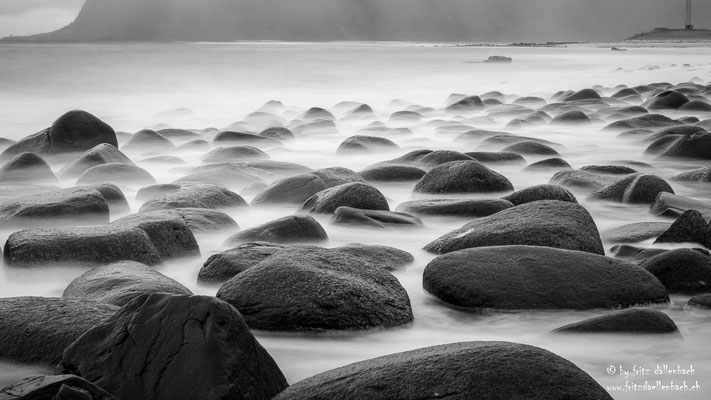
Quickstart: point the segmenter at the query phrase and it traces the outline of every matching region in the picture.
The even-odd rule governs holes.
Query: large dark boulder
[[[360,172],[360,176],[367,181],[372,182],[395,182],[418,181],[427,173],[425,171],[419,168],[411,166],[403,166],[393,165],[391,166],[383,166],[370,168]]]
[[[252,201],[252,205],[267,204],[301,204],[312,196],[321,191],[327,189],[327,184],[317,175],[310,173],[299,174],[276,181],[260,192]]]
[[[637,304],[669,302],[669,297],[665,288],[653,275],[642,268],[630,263],[584,252],[533,246],[497,246],[462,250],[440,256],[429,263],[424,271],[423,286],[427,291],[448,304],[469,308],[519,309],[584,309],[626,307]]]
[[[707,160],[711,160],[711,134],[704,131],[688,136],[680,137],[674,141],[660,153],[660,157],[685,158]]]
[[[134,261],[149,265],[156,265],[168,259],[199,255],[199,247],[189,226],[181,218],[167,219],[160,216],[143,215],[139,217],[131,216],[124,220],[117,220],[109,225],[93,227],[75,227],[48,229],[33,228],[20,231],[11,234],[4,246],[4,255],[6,263],[11,266],[20,267],[40,266],[49,264],[94,266],[126,260]]]
[[[66,178],[76,178],[90,168],[100,165],[107,164],[124,164],[133,165],[133,162],[124,154],[111,144],[102,143],[88,150],[66,165],[58,172],[59,176]]]
[[[417,200],[403,203],[397,207],[396,211],[423,216],[441,216],[464,217],[485,217],[506,209],[513,207],[512,203],[506,200],[498,199],[462,200],[449,199],[434,199],[430,200]]]
[[[416,193],[430,193],[434,194],[445,193],[480,193],[503,192],[513,190],[513,186],[509,180],[504,176],[488,168],[481,163],[474,161],[452,161],[438,166],[432,169],[417,182],[413,191]]]
[[[546,144],[532,141],[521,141],[504,148],[502,151],[505,152],[509,152],[524,155],[549,156],[557,156],[560,154],[556,150]]]
[[[0,390],[0,400],[116,400],[116,398],[104,390],[81,378],[74,375],[53,375],[49,376],[33,376],[24,379]]]
[[[467,152],[465,154],[471,157],[475,160],[480,162],[486,165],[489,164],[526,164],[526,160],[520,154],[508,152]]]
[[[678,174],[671,178],[671,180],[683,182],[692,182],[711,183],[711,167],[707,166],[696,169]]]
[[[690,308],[707,309],[711,309],[711,294],[701,294],[693,297],[688,301],[687,306]]]
[[[158,184],[156,185],[150,185],[142,188],[137,192],[135,197],[136,201],[140,201],[143,202],[154,199],[162,195],[179,191],[182,188],[182,184]]]
[[[711,292],[711,259],[706,251],[695,249],[678,249],[668,251],[647,259],[643,261],[640,265],[658,278],[661,283],[665,286],[670,293],[680,293],[691,294]]]
[[[635,174],[624,178],[593,193],[587,198],[590,200],[602,200],[633,204],[652,204],[655,200],[658,194],[662,192],[675,193],[670,185],[664,180],[658,176],[645,174]]]
[[[424,249],[432,253],[441,254],[468,248],[491,246],[518,245],[545,246],[571,250],[576,250],[603,255],[604,251],[597,227],[593,219],[585,208],[575,203],[551,200],[544,200],[524,204],[501,211],[490,216],[475,220],[427,244]]]
[[[130,138],[128,142],[121,147],[121,150],[125,151],[146,152],[154,150],[163,151],[172,149],[176,146],[171,141],[157,132],[149,129],[145,129],[136,133]]]
[[[121,307],[138,297],[145,294],[160,293],[166,293],[180,295],[192,295],[191,291],[176,281],[163,275],[152,267],[130,261],[123,261],[115,263],[96,267],[86,272],[75,279],[66,287],[63,293],[63,298],[110,304]]]
[[[227,208],[245,207],[248,205],[243,198],[237,194],[223,187],[209,184],[185,184],[177,191],[169,192],[147,201],[141,207],[139,212],[184,208],[229,209]]]
[[[352,154],[369,153],[381,151],[393,151],[399,149],[399,146],[392,141],[386,138],[370,136],[353,136],[344,140],[339,146],[337,150],[337,154]]]
[[[358,330],[398,326],[412,321],[413,317],[408,295],[395,277],[369,258],[344,253],[337,250],[306,246],[285,248],[227,281],[218,291],[217,297],[227,301],[240,311],[251,328],[284,331],[323,330]]]
[[[418,218],[405,213],[377,210],[366,210],[343,206],[336,209],[330,223],[337,225],[355,226],[377,228],[381,229],[423,227],[422,221]]]
[[[564,188],[557,185],[544,184],[534,186],[521,190],[515,192],[506,196],[502,197],[502,199],[510,202],[515,206],[535,201],[546,200],[556,200],[577,203],[577,200],[571,192]]]
[[[311,171],[312,174],[322,179],[326,184],[327,188],[329,188],[349,183],[360,182],[365,184],[365,180],[358,174],[354,171],[347,168],[339,167],[331,167]]]
[[[202,208],[179,208],[173,209],[144,212],[123,217],[118,221],[139,221],[148,218],[154,220],[169,220],[178,219],[184,221],[193,233],[196,234],[239,229],[238,224],[227,214],[217,210],[206,209]]]
[[[663,91],[653,97],[643,104],[643,106],[650,110],[669,109],[678,109],[685,104],[689,102],[689,100],[684,94],[677,91]]]
[[[398,353],[360,362],[325,372],[296,383],[276,396],[274,400],[338,399],[349,400],[396,399],[438,399],[459,400],[482,399],[579,400],[612,400],[611,396],[590,376],[572,363],[546,350],[528,345],[505,342],[465,342],[447,344]]]
[[[447,106],[446,111],[451,112],[463,112],[476,110],[484,108],[484,105],[481,98],[478,96],[467,96]]]
[[[271,127],[265,129],[258,134],[261,136],[281,141],[288,140],[292,140],[296,138],[292,131],[287,128],[283,127]]]
[[[649,114],[641,116],[614,122],[606,126],[604,129],[611,130],[624,130],[650,128],[661,128],[680,125],[680,123],[666,116],[659,114]]]
[[[707,247],[711,247],[711,230],[708,223],[703,214],[696,210],[690,209],[681,214],[674,223],[656,239],[654,243],[684,243],[688,242],[701,244]]]
[[[57,154],[79,152],[83,152],[90,149],[99,144],[106,143],[118,147],[115,131],[110,126],[88,112],[77,110],[73,110],[63,115],[53,123],[51,127],[21,140],[9,147],[1,154],[0,158],[8,158],[24,152],[30,152],[38,154]]]
[[[249,159],[268,159],[270,158],[264,151],[252,146],[233,146],[229,147],[221,147],[213,150],[203,156],[202,160],[204,164],[214,164]]]
[[[573,101],[586,100],[601,100],[601,96],[596,90],[589,88],[583,89],[574,93],[573,93],[566,97],[564,101],[569,102]]]
[[[387,200],[379,190],[372,186],[364,183],[356,182],[339,185],[319,192],[308,199],[302,205],[301,210],[312,213],[324,213],[328,214],[332,213],[338,208],[344,206],[365,209],[389,211],[389,206]]]
[[[591,121],[587,114],[582,111],[576,110],[572,110],[563,113],[555,117],[551,122],[551,124],[561,125],[572,124],[589,124]]]
[[[568,188],[573,188],[581,190],[594,191],[601,189],[617,181],[619,177],[604,175],[582,170],[568,170],[556,172],[548,183],[558,185]]]
[[[51,168],[44,159],[33,153],[26,152],[18,155],[0,167],[0,185],[51,183],[56,183],[58,181]]]
[[[0,298],[0,358],[17,362],[43,364],[52,367],[61,360],[62,354],[65,348],[89,329],[109,318],[118,310],[116,306],[85,301],[38,297],[17,297],[15,298]]]
[[[65,350],[59,370],[80,376],[122,399],[144,399],[148,400],[171,399],[246,399],[269,400],[288,386],[285,378],[274,361],[253,336],[239,313],[232,307],[216,298],[204,296],[180,296],[154,294],[136,298],[104,323],[88,331]]]
[[[679,333],[678,328],[672,319],[667,315],[661,311],[653,309],[643,308],[631,308],[626,310],[614,311],[610,313],[569,324],[554,330],[554,332],[563,333],[626,333],[649,334],[660,334]]]
[[[327,241],[328,237],[322,226],[312,217],[308,215],[292,215],[268,222],[256,227],[242,231],[228,238],[225,242],[225,246],[234,246],[240,243],[249,242],[293,243],[310,243]]]
[[[155,179],[147,170],[134,165],[122,163],[111,163],[94,166],[88,169],[81,174],[77,180],[77,185],[83,185],[106,182],[125,185],[148,185],[157,183]]]

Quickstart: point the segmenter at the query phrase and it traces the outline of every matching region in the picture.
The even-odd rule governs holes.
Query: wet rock
[[[215,144],[228,144],[230,143],[243,145],[266,146],[281,146],[282,142],[273,138],[256,135],[248,133],[229,131],[224,131],[219,133],[214,137],[213,142]]]
[[[597,91],[593,89],[584,89],[576,92],[566,97],[565,100],[567,102],[583,100],[599,100],[602,98]]]
[[[669,135],[655,140],[645,149],[644,154],[647,155],[659,155],[665,151],[681,137],[680,135]]]
[[[388,121],[411,122],[417,122],[422,119],[422,115],[418,112],[405,110],[406,111],[398,111],[391,114]]]
[[[597,174],[610,175],[626,175],[638,173],[638,171],[632,168],[626,166],[620,165],[588,165],[580,168],[581,171],[585,171]]]
[[[248,205],[241,196],[225,188],[216,185],[204,184],[187,185],[181,185],[180,190],[166,193],[144,203],[139,210],[141,212],[182,208],[226,209],[231,208],[244,207]]]
[[[474,161],[453,161],[441,165],[432,169],[417,182],[413,191],[415,193],[480,193],[503,192],[513,190],[513,186],[509,180],[504,176],[488,168],[481,163]]]
[[[473,221],[427,244],[424,249],[437,255],[474,247],[516,245],[546,246],[571,250],[577,250],[597,254],[604,254],[601,240],[594,221],[586,209],[575,203],[550,200],[544,200],[525,204],[504,210],[490,216]],[[576,221],[575,225],[569,222]]]
[[[208,164],[194,169],[188,174],[173,182],[178,184],[185,183],[201,183],[241,189],[256,183],[263,183],[267,181],[273,181],[282,177],[279,174],[251,165],[252,161],[243,163],[234,163]],[[292,171],[292,174],[304,172],[309,170],[305,170]]]
[[[697,249],[677,249],[668,251],[647,259],[643,261],[640,265],[655,276],[667,289],[669,293],[682,293],[689,294],[706,293],[711,292],[711,259],[708,252]]]
[[[705,202],[666,192],[662,192],[656,197],[649,210],[651,214],[659,216],[666,216],[676,218],[688,210],[697,210],[705,217],[703,218],[711,219],[711,205]]]
[[[679,108],[680,110],[698,112],[711,112],[711,105],[707,102],[699,100],[693,100],[684,104]]]
[[[173,139],[184,140],[188,141],[193,140],[200,138],[200,134],[190,130],[174,128],[168,128],[164,129],[157,130],[158,133],[164,137],[169,139],[169,140]]]
[[[113,163],[94,166],[86,170],[77,180],[77,185],[84,185],[105,182],[128,185],[148,185],[157,183],[154,177],[147,171],[141,168],[131,164],[124,164]]]
[[[211,148],[211,145],[206,141],[202,139],[196,139],[191,141],[184,143],[176,147],[174,151],[178,152],[189,151],[204,151]]]
[[[675,91],[663,91],[653,97],[643,104],[643,106],[650,110],[667,109],[678,109],[685,104],[689,102],[689,99],[683,94],[679,92]]]
[[[240,243],[249,242],[293,243],[309,243],[327,241],[328,236],[323,228],[313,217],[306,215],[293,215],[278,219],[250,229],[242,231],[228,238],[225,242],[225,246],[234,246]]]
[[[618,177],[608,176],[581,170],[569,170],[556,172],[548,183],[551,184],[556,184],[568,188],[573,188],[589,190],[599,190],[613,183],[618,180]]]
[[[708,223],[704,217],[699,211],[693,210],[687,210],[663,233],[657,239],[654,243],[682,243],[689,242],[698,243],[711,248],[711,230]]]
[[[637,223],[626,224],[606,231],[601,234],[603,240],[607,242],[630,243],[635,243],[658,237],[670,227],[671,223],[661,222],[641,222]]]
[[[639,92],[636,90],[632,88],[623,88],[614,93],[611,97],[620,99],[631,96],[639,96]]]
[[[399,149],[399,146],[390,140],[382,137],[366,136],[353,136],[344,140],[339,146],[337,150],[337,154],[357,154],[365,152],[388,151]]]
[[[429,263],[424,271],[423,284],[425,290],[447,303],[460,307],[506,309],[585,309],[627,307],[647,303],[667,303],[669,299],[666,289],[653,275],[642,268],[630,263],[584,252],[532,246],[500,246],[461,250],[440,256]]]
[[[538,185],[517,191],[509,195],[502,197],[502,199],[510,202],[515,206],[541,200],[556,200],[577,203],[577,200],[573,194],[563,187],[556,185],[545,184],[543,185]]]
[[[0,343],[0,358],[16,362],[41,364],[54,367],[61,358],[65,348],[89,329],[110,317],[119,309],[115,306],[85,301],[69,300],[57,298],[33,297],[16,297],[14,298],[0,298],[0,335],[3,339]]]
[[[310,197],[319,192],[326,189],[327,185],[321,178],[314,174],[309,173],[307,174],[299,174],[274,182],[259,193],[252,202],[253,205],[264,204],[278,204],[282,203],[291,204],[301,204]]]
[[[666,116],[659,114],[650,114],[614,122],[606,126],[604,129],[611,130],[624,130],[644,128],[661,128],[679,125],[679,123]]]
[[[512,203],[506,200],[498,199],[464,200],[446,199],[433,199],[431,200],[419,200],[407,202],[402,204],[397,207],[396,211],[423,216],[446,216],[469,217],[485,217],[506,209],[513,207]]]
[[[331,168],[318,169],[311,172],[313,174],[317,176],[323,180],[328,188],[330,188],[344,184],[358,182],[365,183],[365,180],[357,173],[347,168],[339,167],[329,167]]]
[[[164,293],[180,295],[192,295],[191,291],[176,281],[167,277],[149,266],[131,261],[123,261],[115,263],[96,267],[84,273],[72,281],[64,291],[62,298],[110,304],[121,307],[140,296],[155,293]]]
[[[115,131],[109,125],[87,112],[79,110],[73,110],[63,115],[53,123],[51,127],[21,140],[7,148],[0,156],[2,160],[26,152],[30,152],[38,154],[59,154],[86,151],[99,144],[106,143],[118,147]]]
[[[337,225],[345,225],[369,227],[384,229],[393,228],[422,227],[423,225],[422,221],[418,218],[405,213],[375,210],[366,210],[349,207],[339,207],[335,211],[330,223]]]
[[[504,56],[489,56],[487,60],[483,61],[485,63],[510,63],[512,62],[512,58]]]
[[[685,182],[711,182],[711,167],[703,167],[693,170],[682,173],[675,176],[671,178],[671,180]]]
[[[229,147],[221,147],[213,150],[208,153],[202,158],[203,164],[214,164],[249,159],[268,159],[270,158],[264,151],[252,146],[233,146]]]
[[[389,211],[389,206],[387,200],[379,190],[370,185],[358,182],[339,185],[319,192],[308,199],[302,205],[301,210],[310,213],[323,213],[328,214],[332,213],[339,207],[345,206],[364,209]]]
[[[711,294],[700,294],[702,295],[697,295],[693,297],[688,301],[687,306],[690,308],[707,309],[711,309]]]
[[[303,119],[320,120],[336,120],[332,113],[322,108],[318,107],[312,107],[303,114]]]
[[[613,398],[593,378],[570,362],[546,350],[527,345],[505,342],[465,342],[441,345],[404,352],[364,361],[325,372],[296,383],[277,396],[274,400],[331,399],[365,400],[374,399],[432,399],[445,397],[451,400],[480,399],[513,399],[522,397],[521,393],[530,393],[531,388],[535,387],[535,398],[554,400],[574,398],[582,400],[609,400]],[[504,386],[499,382],[507,382]]]
[[[515,153],[503,152],[467,152],[465,154],[471,157],[475,160],[480,162],[483,164],[496,164],[500,163],[521,164],[525,164],[526,162],[524,158],[519,154]]]
[[[0,399],[7,400],[37,400],[41,399],[60,400],[117,400],[112,395],[102,389],[79,377],[72,375],[53,375],[51,376],[34,376],[26,378],[18,382],[0,390]]]
[[[660,334],[679,333],[678,328],[672,319],[667,315],[659,310],[644,308],[632,308],[624,310],[616,311],[600,316],[569,324],[554,330],[554,332],[561,333],[624,333],[647,334]]]
[[[670,136],[691,136],[698,132],[706,132],[703,128],[697,126],[681,125],[661,129],[656,131],[645,140],[653,141],[662,138]]]
[[[10,229],[26,227],[53,226],[102,225],[108,224],[110,219],[110,210],[107,201],[99,190],[94,187],[77,187],[73,188],[57,190],[26,196],[19,197],[0,203],[0,227]]]
[[[260,132],[259,136],[265,137],[281,141],[291,140],[295,139],[295,135],[288,128],[282,127],[270,127]]]
[[[622,179],[593,193],[587,198],[590,200],[602,200],[619,202],[633,204],[650,204],[654,202],[658,194],[662,192],[675,193],[668,183],[658,176],[645,174],[635,174]]]
[[[446,108],[446,111],[451,112],[455,112],[470,111],[484,108],[484,104],[479,96],[468,96],[453,103]]]
[[[297,246],[282,250],[249,269],[233,277],[218,290],[217,297],[228,302],[240,311],[251,328],[256,329],[287,331],[320,330],[358,330],[394,327],[411,322],[413,318],[409,299],[407,293],[394,276],[368,258],[364,258],[334,250],[307,246]]]
[[[568,170],[572,169],[569,163],[561,158],[555,157],[542,160],[531,164],[524,168],[524,171],[550,170],[552,169],[555,170]]]
[[[680,137],[670,144],[665,150],[661,152],[660,157],[688,158],[710,160],[711,158],[711,133],[704,132],[700,132],[688,137]]]
[[[109,144],[103,143],[94,147],[80,155],[73,161],[63,167],[59,172],[59,176],[66,178],[74,178],[78,177],[87,170],[98,165],[109,164],[120,164],[135,165],[131,160],[114,146]]]
[[[563,124],[561,125],[570,124],[587,124],[591,122],[590,118],[582,111],[573,110],[562,113],[551,120],[551,124]]]
[[[152,185],[142,188],[137,192],[136,197],[136,201],[145,201],[154,199],[162,195],[179,191],[183,186],[179,184],[158,184],[156,185]]]
[[[118,220],[124,222],[135,221],[139,222],[146,219],[157,220],[169,220],[178,219],[183,221],[190,229],[195,234],[214,232],[218,231],[239,229],[237,223],[228,215],[220,211],[202,208],[178,208],[173,209],[143,212],[124,217]]]
[[[208,296],[176,296],[161,294],[137,297],[104,323],[90,330],[66,349],[59,369],[64,373],[74,373],[123,399],[135,398],[154,399],[213,399],[244,398],[268,400],[288,386],[285,378],[272,358],[255,339],[239,313],[223,301]]]
[[[121,151],[138,151],[145,152],[153,150],[157,150],[164,151],[173,149],[175,146],[171,141],[155,131],[149,129],[145,129],[136,133],[130,138],[128,142],[121,147]]]
[[[298,136],[305,135],[311,135],[326,134],[337,133],[338,131],[334,121],[328,120],[317,120],[312,122],[306,123],[296,126],[291,129],[294,134]]]
[[[367,181],[372,182],[395,182],[418,181],[427,173],[423,170],[417,167],[393,165],[391,166],[385,166],[370,168],[360,172],[360,176]]]
[[[33,153],[21,153],[0,167],[0,185],[24,184],[33,183],[57,183],[57,179],[50,167],[44,159]]]
[[[372,167],[387,165],[396,165],[415,166],[425,168],[430,168],[454,161],[473,161],[473,158],[465,154],[456,151],[440,150],[433,151],[424,149],[413,151],[395,159],[376,164]]]

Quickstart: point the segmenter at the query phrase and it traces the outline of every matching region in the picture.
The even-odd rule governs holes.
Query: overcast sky
[[[519,37],[544,38],[549,36],[553,39],[565,40],[566,36],[572,39],[607,40],[620,39],[643,30],[648,30],[658,26],[679,27],[683,26],[684,0],[478,0],[469,0],[482,10],[480,20],[475,22],[476,26],[482,26],[481,32],[484,40],[493,40],[495,36],[507,40]],[[62,27],[74,20],[85,0],[0,0],[0,37],[48,32]],[[711,28],[711,0],[695,0],[695,25]],[[497,31],[483,27],[497,22],[502,27]]]

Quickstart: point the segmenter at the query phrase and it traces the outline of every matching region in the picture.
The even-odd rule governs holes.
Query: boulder
[[[674,176],[671,180],[683,182],[700,182],[707,183],[711,182],[711,167],[707,166],[708,167],[703,167],[682,173]]]
[[[434,199],[432,200],[419,200],[407,202],[402,204],[397,207],[396,211],[423,216],[442,216],[465,217],[485,217],[506,209],[513,207],[512,203],[506,200],[498,199],[464,200]]]
[[[336,399],[351,400],[388,399],[431,399],[446,398],[450,400],[485,399],[535,399],[558,400],[574,399],[585,400],[612,400],[611,395],[591,377],[572,363],[546,350],[528,345],[506,342],[465,342],[440,345],[398,353],[356,363],[322,373],[294,384],[275,397],[276,400]]]
[[[668,251],[644,260],[640,265],[655,276],[667,289],[671,293],[680,293],[689,294],[706,293],[711,292],[711,259],[708,252],[697,249],[677,249]]]
[[[445,111],[454,112],[470,111],[484,108],[484,104],[479,96],[467,96],[455,102],[447,107]]]
[[[343,206],[336,209],[330,223],[336,225],[368,227],[383,229],[396,228],[401,228],[424,227],[422,221],[418,218],[405,213],[376,210],[366,210]]]
[[[573,101],[586,100],[601,100],[601,96],[597,91],[593,89],[587,88],[588,89],[583,89],[567,96],[564,101],[569,102]]]
[[[633,264],[586,252],[531,246],[498,246],[460,250],[437,257],[426,266],[423,277],[424,289],[446,303],[459,307],[474,309],[484,308],[503,309],[586,309],[628,307],[638,304],[670,302],[666,288],[650,273]]]
[[[6,387],[0,390],[0,399],[5,400],[41,400],[45,399],[52,400],[117,400],[116,398],[104,390],[81,378],[74,375],[53,375],[49,376],[34,376],[23,379],[16,383]]]
[[[149,129],[144,129],[134,134],[120,149],[124,151],[134,151],[147,152],[153,150],[166,151],[174,148],[175,146],[171,141],[157,132]]]
[[[230,147],[221,147],[208,152],[202,159],[203,164],[214,164],[249,159],[269,159],[270,157],[264,151],[252,146],[232,146]]]
[[[603,175],[581,170],[566,170],[557,172],[556,172],[550,180],[548,184],[554,184],[569,188],[574,188],[583,190],[594,191],[601,189],[615,182],[619,179],[618,177]]]
[[[635,174],[624,178],[593,193],[588,198],[588,200],[602,200],[633,204],[652,204],[655,200],[658,194],[662,192],[675,193],[670,185],[664,180],[658,176],[646,174]]]
[[[605,242],[626,243],[635,243],[658,237],[670,227],[671,223],[661,222],[642,222],[638,223],[626,224],[606,231],[601,234],[602,238]]]
[[[57,154],[79,152],[83,152],[103,143],[109,144],[118,147],[115,131],[109,125],[87,112],[79,110],[73,110],[63,115],[53,123],[51,127],[25,138],[10,146],[0,155],[0,159],[5,159],[26,152],[30,152],[42,155],[47,154]]]
[[[608,175],[626,175],[638,173],[638,171],[632,168],[626,166],[620,165],[588,165],[579,168],[579,170],[593,173],[597,174]]]
[[[192,295],[191,291],[176,281],[162,274],[151,267],[132,261],[122,261],[115,263],[96,267],[86,272],[75,279],[66,287],[62,296],[64,298],[110,304],[122,307],[134,299],[144,294],[165,293],[180,295]]]
[[[650,110],[669,109],[678,109],[690,101],[684,94],[677,91],[664,91],[651,98],[642,105]]]
[[[654,243],[698,243],[711,248],[711,230],[708,223],[704,217],[699,211],[693,210],[687,210],[664,232],[656,239]]]
[[[551,124],[557,124],[561,125],[572,124],[589,124],[591,121],[589,117],[584,112],[576,110],[572,110],[563,113],[555,117],[551,122]]]
[[[606,126],[604,129],[609,130],[623,130],[638,129],[653,128],[653,129],[673,126],[680,125],[680,123],[666,116],[659,114],[647,114],[642,116],[627,119],[614,122]]]
[[[339,185],[319,192],[308,199],[302,205],[301,210],[310,213],[324,213],[328,214],[332,213],[339,207],[346,206],[364,209],[389,211],[389,206],[387,200],[379,190],[372,186],[364,183],[356,182]]]
[[[59,370],[63,373],[73,373],[114,394],[121,399],[228,399],[232,398],[268,400],[287,387],[287,382],[278,366],[252,335],[240,314],[232,307],[216,298],[204,296],[177,296],[161,294],[137,297],[104,323],[88,331],[65,350]]]
[[[158,184],[156,185],[152,185],[141,188],[136,194],[136,201],[140,201],[143,202],[157,198],[162,195],[179,191],[183,186],[179,184]]]
[[[158,221],[163,220],[167,221],[176,219],[181,220],[187,225],[194,234],[197,234],[239,229],[238,224],[228,215],[220,211],[201,208],[178,208],[174,209],[162,210],[143,212],[126,216],[116,221],[127,222],[139,222],[146,219]]]
[[[526,160],[520,154],[508,152],[467,152],[466,155],[471,157],[475,160],[480,162],[485,165],[490,164],[526,164]]]
[[[711,309],[711,294],[701,294],[693,297],[688,301],[687,306],[690,308],[707,309]]]
[[[284,178],[273,183],[259,193],[252,201],[252,205],[269,204],[278,204],[282,203],[289,204],[301,204],[312,196],[321,191],[327,189],[327,184],[318,176],[312,173],[307,173],[303,174],[299,174]]]
[[[167,128],[163,129],[157,130],[157,132],[166,138],[171,139],[175,139],[187,141],[194,140],[200,138],[200,134],[190,130],[175,128]]]
[[[197,139],[181,144],[174,149],[175,152],[181,152],[185,151],[196,152],[202,152],[211,148],[211,146],[206,140],[202,139]]]
[[[293,243],[310,243],[328,241],[328,236],[322,226],[312,217],[308,215],[292,215],[275,220],[253,228],[242,231],[228,238],[224,244],[227,246],[234,246],[240,243],[249,242]]]
[[[230,143],[235,144],[259,146],[268,146],[273,147],[282,145],[281,141],[268,137],[256,135],[248,133],[229,131],[224,131],[219,133],[214,137],[213,142],[215,144],[226,144]]]
[[[110,163],[95,166],[88,169],[77,178],[77,185],[83,185],[107,182],[111,183],[129,185],[148,185],[157,183],[155,178],[147,171],[137,166],[131,164],[117,163]]]
[[[57,183],[57,179],[52,170],[45,160],[33,153],[26,152],[16,156],[0,167],[0,185],[24,184],[35,183]]]
[[[59,172],[59,176],[66,178],[76,178],[89,169],[96,166],[106,164],[121,164],[134,165],[130,159],[115,147],[113,145],[102,143],[81,154],[73,161],[64,166]]]
[[[558,157],[554,157],[535,162],[525,167],[522,171],[533,171],[556,170],[571,170],[572,168],[568,162],[563,159]]]
[[[365,184],[365,180],[357,173],[347,168],[339,167],[333,167],[329,168],[319,169],[310,172],[322,179],[326,184],[327,188],[329,188],[349,183],[360,182]]]
[[[344,140],[339,146],[337,150],[337,154],[352,154],[369,153],[381,151],[391,151],[399,149],[399,146],[390,140],[382,137],[366,136],[353,136]]]
[[[569,324],[554,330],[557,333],[624,333],[647,334],[662,334],[679,333],[678,328],[672,319],[666,314],[659,310],[644,308],[631,308],[624,310],[616,311],[600,316]]]
[[[265,137],[273,139],[280,141],[291,140],[295,139],[295,136],[292,131],[287,128],[283,127],[271,127],[266,129],[265,129],[259,133],[259,136]]]
[[[394,327],[411,322],[413,317],[408,294],[395,277],[369,258],[341,252],[337,250],[306,246],[298,246],[282,250],[227,281],[218,291],[217,297],[228,302],[240,311],[251,328],[282,331],[357,330]]]
[[[38,297],[17,297],[15,298],[0,298],[0,338],[0,358],[21,363],[41,364],[52,367],[60,361],[65,348],[89,329],[109,318],[118,310],[116,306],[85,301]]]
[[[678,108],[683,111],[702,112],[711,112],[711,105],[707,102],[699,100],[692,100]]]
[[[385,166],[370,168],[360,172],[359,175],[368,182],[397,182],[418,181],[427,173],[425,171],[419,168],[410,166],[404,166],[393,165],[389,166]]]
[[[370,168],[387,165],[392,165],[413,166],[422,167],[427,169],[441,165],[453,161],[473,161],[473,158],[465,154],[456,151],[442,150],[416,150],[394,159],[375,164],[374,166],[368,167]]]
[[[559,154],[556,150],[546,144],[532,141],[521,141],[504,148],[502,151],[505,152],[509,152],[524,155],[530,155],[545,156],[549,155],[558,156]]]
[[[577,203],[577,200],[573,194],[563,187],[556,185],[545,184],[543,185],[537,185],[521,190],[515,192],[506,196],[502,197],[502,199],[510,202],[515,206],[541,200],[556,200]]]
[[[677,195],[667,192],[661,192],[655,199],[649,210],[651,214],[659,216],[677,217],[688,210],[697,210],[705,217],[703,218],[711,219],[711,206],[706,202],[682,196]]]
[[[313,120],[335,120],[334,115],[329,111],[319,107],[312,107],[305,112],[302,119]]]
[[[438,166],[432,169],[418,181],[414,188],[413,192],[418,193],[431,193],[435,194],[444,193],[481,193],[504,192],[513,190],[513,186],[509,180],[504,176],[488,168],[481,163],[474,161],[452,161]]]
[[[180,190],[164,194],[146,202],[140,208],[140,212],[172,209],[179,208],[191,208],[224,209],[242,207],[246,207],[247,204],[241,196],[223,187],[209,184],[186,184],[181,186]]]
[[[472,221],[461,228],[444,235],[426,245],[423,249],[435,254],[442,254],[467,248],[493,246],[518,245],[543,246],[588,252],[596,254],[605,254],[597,227],[593,219],[585,208],[575,203],[552,200],[543,200],[524,204],[504,210],[487,217]],[[575,225],[569,222],[576,221]]]
[[[661,157],[684,158],[707,160],[711,160],[711,133],[704,132],[700,132],[687,137],[680,137],[675,140],[659,154]]]

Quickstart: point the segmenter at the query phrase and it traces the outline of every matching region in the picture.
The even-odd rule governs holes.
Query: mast
[[[686,9],[685,26],[685,30],[692,30],[693,26],[691,20],[691,8],[692,4],[691,0],[687,0],[686,3]]]

